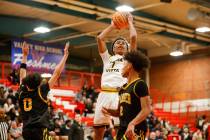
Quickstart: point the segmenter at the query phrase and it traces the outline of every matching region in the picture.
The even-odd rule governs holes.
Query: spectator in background
[[[207,139],[207,131],[208,127],[210,124],[210,122],[209,124],[207,120],[205,120],[203,124],[203,129],[202,129],[204,136],[205,139]]]
[[[5,98],[4,97],[5,91],[3,86],[1,86],[0,89],[0,107],[3,107],[5,102]]]
[[[155,132],[156,134],[156,140],[163,140],[163,135],[162,137],[161,132],[158,128]]]
[[[198,118],[196,123],[196,127],[201,130],[203,129],[203,123],[204,123],[206,119],[206,115],[204,115]]]
[[[96,102],[99,92],[98,94],[93,86],[93,91],[91,96],[90,97],[92,101],[92,102]]]
[[[89,98],[93,101],[91,102],[96,102],[97,95],[98,95],[95,90],[94,86],[91,86],[87,89],[86,94],[86,98]]]
[[[9,120],[14,121],[19,115],[18,111],[14,108],[12,108],[7,114],[7,118],[8,116]]]
[[[197,130],[193,135],[192,140],[203,140],[202,132],[201,129],[197,129]]]
[[[50,128],[57,134],[55,135],[59,135],[57,136],[61,135],[61,126],[64,124],[62,123],[63,121],[62,122],[59,118],[55,118],[53,124],[53,128]]]
[[[78,113],[75,118],[75,120],[73,120],[73,122],[71,126],[70,131],[69,140],[84,140],[84,132],[83,128],[81,124],[81,117]]]
[[[12,99],[11,98],[7,98],[6,103],[4,105],[4,110],[6,114],[10,112],[10,110],[14,108],[15,107],[13,103],[12,105]]]
[[[12,89],[8,89],[8,94],[7,98],[11,98],[13,104],[15,105],[17,103],[17,99],[14,94]]]
[[[93,86],[89,86],[86,91],[86,98],[90,98],[92,95],[94,91],[94,87]]]
[[[188,127],[184,127],[183,130],[182,134],[181,135],[182,140],[191,140],[192,138],[189,132],[189,128]]]
[[[91,99],[89,98],[87,98],[85,102],[85,116],[87,116],[87,113],[93,113],[93,104]]]
[[[63,112],[58,112],[58,116],[60,124],[60,127],[63,123],[64,125],[64,123],[67,119],[65,115],[64,116]]]
[[[15,85],[19,83],[19,74],[17,70],[16,69],[12,69],[14,70],[9,74],[8,79],[10,82],[13,82],[11,83]]]
[[[151,132],[150,133],[148,140],[156,140],[156,133],[153,131]]]
[[[177,133],[177,130],[174,130],[170,131],[168,135],[167,140],[181,140],[181,136]]]
[[[79,102],[83,100],[82,99],[83,95],[82,97],[83,90],[80,90],[80,91],[76,93],[75,100]]]
[[[3,96],[5,92],[4,87],[5,86],[1,86],[0,89],[0,94],[3,94]]]
[[[166,140],[167,138],[168,133],[169,133],[167,129],[165,128],[167,127],[163,127],[162,130],[163,135],[163,139]]]
[[[12,121],[11,123],[11,127],[9,131],[11,136],[11,140],[24,140],[22,136],[22,126],[18,126],[17,122],[16,121]]]
[[[61,135],[64,136],[69,136],[70,135],[71,121],[72,120],[68,120],[64,123],[66,124],[62,126],[64,127],[61,128]]]

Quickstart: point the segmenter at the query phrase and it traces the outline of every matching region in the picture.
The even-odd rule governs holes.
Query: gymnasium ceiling
[[[194,0],[173,0],[169,3],[160,2],[160,0],[0,0],[0,47],[4,47],[5,45],[11,37],[24,37],[45,42],[46,43],[54,43],[63,44],[67,41],[71,41],[72,47],[71,54],[76,57],[95,61],[99,60],[99,56],[97,50],[95,36],[111,23],[109,18],[115,11],[115,7],[122,4],[127,4],[135,8],[135,11],[133,12],[135,24],[138,34],[138,47],[147,50],[149,57],[167,56],[174,46],[180,46],[184,49],[186,54],[189,54],[198,50],[204,50],[210,48],[210,33],[201,33],[195,32],[195,28],[202,26],[210,26],[210,18],[198,18],[195,20],[191,20],[187,17],[188,11],[192,8],[198,9],[210,16],[210,0],[199,0],[199,2]],[[119,35],[128,38],[128,30],[116,30],[106,39],[110,42]],[[53,31],[43,34],[38,34],[33,32],[34,28],[41,25],[47,26]]]

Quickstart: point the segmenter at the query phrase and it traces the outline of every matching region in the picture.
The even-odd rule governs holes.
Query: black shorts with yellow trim
[[[23,136],[24,140],[53,140],[52,136],[50,136],[47,128],[39,128],[36,127],[32,128],[27,128],[23,129]]]
[[[125,134],[127,127],[120,127],[118,131],[117,136],[114,140],[129,140],[125,135]],[[137,129],[135,129],[135,140],[145,140],[146,136],[146,131]]]

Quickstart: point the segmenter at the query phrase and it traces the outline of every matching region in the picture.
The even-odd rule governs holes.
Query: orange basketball
[[[115,26],[119,29],[127,28],[128,26],[128,17],[127,19],[128,15],[127,17],[128,13],[126,12],[117,12],[113,14],[112,19],[113,22]]]

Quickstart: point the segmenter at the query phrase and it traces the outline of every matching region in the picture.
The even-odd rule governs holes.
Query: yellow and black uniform
[[[48,129],[49,125],[50,115],[48,111],[48,106],[47,95],[50,89],[49,86],[48,82],[47,84],[43,84],[41,85],[37,88],[33,90],[27,89],[27,87],[26,86],[22,84],[17,95],[19,100],[20,110],[21,108],[21,114],[23,122],[23,136],[25,140],[49,140],[53,139],[48,135],[47,127]]]
[[[129,84],[125,84],[121,89],[119,92],[120,100],[119,107],[120,105],[120,127],[117,136],[117,140],[126,139],[124,135],[129,123],[134,119],[141,110],[142,109],[141,106],[140,98],[143,97],[148,96],[148,88],[146,84],[143,80],[139,79],[136,79],[136,80],[132,82]],[[147,129],[146,119],[139,124],[135,126],[135,130],[134,130],[137,136],[138,140],[144,140]]]

